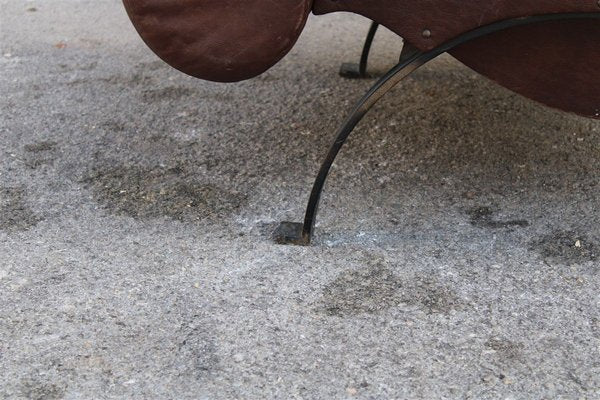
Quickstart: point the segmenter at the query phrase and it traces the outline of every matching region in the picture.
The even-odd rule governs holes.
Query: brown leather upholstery
[[[476,71],[515,92],[554,108],[593,118],[600,119],[600,20],[567,20],[541,23],[514,28],[496,33],[465,44],[450,52],[453,56]]]
[[[495,33],[465,44],[450,52],[458,59],[481,74],[518,93],[549,106],[593,118],[600,118],[600,20],[574,20],[568,21],[550,22],[519,27]],[[600,13],[600,6],[597,0],[496,0],[492,1],[470,0],[379,0],[375,1],[353,0],[315,0],[313,7],[315,13],[319,14],[337,11],[349,11],[363,15],[380,23],[401,36],[419,50],[427,51],[463,33],[498,21],[526,16],[559,13]]]
[[[238,81],[251,78],[262,73],[279,61],[294,45],[302,30],[312,5],[313,0],[124,0],[125,7],[138,32],[149,47],[167,63],[185,73],[203,79],[224,82]]]
[[[186,73],[204,79],[223,82],[247,79],[260,74],[280,60],[291,48],[300,34],[310,10],[317,14],[345,11],[361,14],[389,28],[421,51],[428,51],[468,31],[503,20],[527,16],[560,13],[599,13],[600,7],[598,0],[316,0],[265,0],[124,0],[128,13],[141,36],[152,49],[169,64]],[[458,59],[475,70],[514,91],[553,107],[600,119],[600,23],[597,19],[538,23],[498,32],[462,45],[450,52]]]
[[[598,0],[411,0],[314,0],[313,11],[316,15],[338,11],[347,11],[360,14],[380,23],[396,33],[422,51],[430,50],[463,33],[485,25],[507,19],[536,15],[556,13],[599,12]],[[423,35],[424,30],[429,30],[430,35]]]

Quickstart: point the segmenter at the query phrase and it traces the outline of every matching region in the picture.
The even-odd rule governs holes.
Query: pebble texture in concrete
[[[118,0],[0,1],[0,398],[62,399],[118,398],[231,399],[459,398],[476,399],[600,399],[600,190],[600,123],[547,109],[498,87],[446,56],[421,69],[387,96],[360,125],[334,167],[325,192],[313,247],[287,247],[274,244],[270,236],[279,220],[300,220],[314,174],[338,123],[373,81],[345,81],[336,74],[341,62],[357,59],[369,21],[346,14],[312,18],[294,51],[271,71],[251,81],[228,85],[203,82],[185,76],[163,64],[141,43]],[[374,45],[373,71],[381,73],[394,64],[402,42],[385,31]]]

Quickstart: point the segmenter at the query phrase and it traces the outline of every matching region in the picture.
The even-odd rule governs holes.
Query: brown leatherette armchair
[[[372,106],[388,91],[417,68],[444,53],[449,53],[471,68],[507,88],[529,98],[555,108],[600,120],[600,0],[321,0],[124,0],[126,10],[142,38],[155,53],[171,66],[197,78],[221,82],[232,82],[251,78],[262,73],[278,62],[294,45],[302,30],[310,11],[317,15],[348,10],[373,20],[359,65],[344,65],[341,74],[348,77],[365,77],[370,46],[380,23],[403,38],[404,45],[399,63],[381,78],[357,104],[340,128],[319,172],[311,193],[304,223],[282,222],[275,235],[279,243],[309,244],[312,237],[320,196],[330,168],[349,134]]]

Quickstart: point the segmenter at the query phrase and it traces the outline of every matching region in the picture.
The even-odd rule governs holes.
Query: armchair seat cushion
[[[311,8],[312,0],[124,0],[124,4],[129,16],[141,37],[156,54],[173,67],[192,76],[212,81],[225,82],[238,81],[251,78],[264,72],[276,63],[293,47],[303,28]]]
[[[430,51],[467,32],[504,20],[543,15],[600,13],[600,2],[594,0],[358,0],[123,0],[129,15],[142,38],[157,55],[174,67],[190,75],[211,81],[232,82],[251,78],[262,73],[279,61],[292,47],[301,33],[309,13],[321,14],[339,11],[348,11],[363,15],[385,26],[400,36],[413,47],[423,52]],[[594,118],[600,117],[600,19],[579,19],[540,22],[499,31],[463,44],[451,50],[451,54],[468,66],[504,86],[531,99],[559,109]]]

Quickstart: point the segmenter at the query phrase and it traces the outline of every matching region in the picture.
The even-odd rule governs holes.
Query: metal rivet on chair
[[[426,29],[422,32],[422,36],[425,38],[429,38],[433,35],[432,34],[431,30],[427,29]]]

